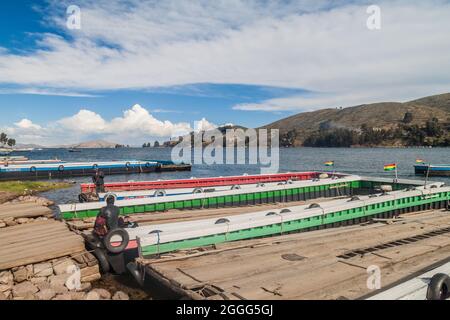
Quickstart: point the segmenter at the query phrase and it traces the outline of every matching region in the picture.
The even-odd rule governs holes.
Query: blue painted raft
[[[450,165],[438,165],[424,164],[414,165],[416,175],[421,175],[438,176],[450,176]]]
[[[13,180],[28,180],[48,178],[62,179],[63,178],[81,176],[89,176],[94,174],[97,169],[101,170],[106,175],[120,174],[147,173],[158,171],[165,171],[165,165],[155,161],[139,160],[134,160],[130,161],[89,162],[65,162],[50,164],[27,164],[5,165],[0,166],[0,181]],[[172,165],[169,170],[191,170],[191,165]]]

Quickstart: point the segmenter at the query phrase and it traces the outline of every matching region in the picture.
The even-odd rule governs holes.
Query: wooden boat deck
[[[40,262],[65,256],[84,251],[85,247],[82,237],[70,231],[63,222],[51,220],[45,221],[38,221],[31,223],[0,229],[0,271],[16,267]]]
[[[228,243],[210,247],[164,255],[159,259],[146,260],[138,259],[138,263],[145,266],[146,277],[163,284],[178,295],[196,299],[336,299],[342,298],[356,299],[371,292],[367,287],[367,267],[375,265],[381,269],[383,287],[438,261],[445,259],[450,255],[450,213],[442,210],[409,214],[405,214],[403,220],[391,224],[379,223],[310,232],[290,235]]]

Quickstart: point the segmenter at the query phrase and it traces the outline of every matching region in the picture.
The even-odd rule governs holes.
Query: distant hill
[[[78,148],[82,149],[95,148],[114,148],[119,144],[101,140],[93,140],[95,141],[90,141],[69,145],[62,146],[60,147],[67,148]]]
[[[353,130],[360,131],[362,126],[372,128],[376,131],[385,130],[395,130],[406,123],[411,128],[426,126],[427,122],[435,118],[439,124],[444,124],[444,128],[450,121],[450,93],[443,94],[427,97],[403,103],[395,102],[387,102],[361,105],[347,108],[325,109],[297,114],[262,127],[268,129],[279,129],[282,136],[290,142],[286,143],[295,146],[302,146],[307,139],[318,132],[326,130]],[[409,119],[405,121],[405,114],[409,114]],[[400,140],[394,144],[403,144]],[[386,144],[392,144],[392,142],[386,142]]]
[[[184,136],[180,137],[176,140],[167,141],[163,143],[164,148],[165,147],[172,147],[178,144],[182,141],[181,139],[185,140],[184,141],[191,139],[192,144],[194,143],[196,136],[197,138],[200,134],[204,134],[206,132],[198,133],[192,132]],[[227,130],[236,130],[240,129],[245,130],[248,128],[242,126],[231,124],[226,124],[220,126],[215,129],[216,130],[220,131],[224,138],[224,143],[226,144],[227,142],[225,138],[225,137]],[[203,140],[203,144],[205,145],[209,144]],[[212,132],[212,130],[210,131],[205,131],[208,132]]]
[[[28,148],[39,149],[46,148],[45,146],[34,144],[20,144],[20,143],[15,146],[16,149],[30,149]]]

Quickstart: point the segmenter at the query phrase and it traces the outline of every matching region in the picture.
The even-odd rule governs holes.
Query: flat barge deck
[[[324,300],[331,299],[358,299],[377,290],[367,287],[369,274],[367,270],[371,266],[379,266],[381,273],[381,286],[385,287],[436,262],[447,258],[450,254],[450,214],[443,210],[430,210],[406,215],[390,224],[381,222],[281,236],[225,243],[199,249],[174,252],[152,259],[138,259],[138,264],[145,272],[146,285],[160,284],[170,291],[170,297],[185,298],[198,300],[207,299],[246,300],[261,299],[289,299],[293,300],[312,299]]]
[[[15,180],[59,179],[81,176],[90,176],[94,174],[97,169],[103,171],[105,175],[146,173],[168,171],[191,171],[191,165],[187,164],[163,163],[148,161],[120,161],[98,162],[67,162],[45,163],[33,163],[0,165],[0,181]]]
[[[435,176],[450,176],[450,165],[441,165],[423,164],[419,164],[421,165],[416,165],[414,166],[416,175]]]

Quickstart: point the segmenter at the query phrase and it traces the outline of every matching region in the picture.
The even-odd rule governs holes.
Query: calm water
[[[355,149],[345,148],[290,148],[288,149],[280,149],[280,172],[294,171],[329,170],[322,164],[326,161],[334,160],[336,171],[363,175],[393,177],[393,172],[383,172],[383,165],[394,162],[398,163],[399,177],[423,179],[423,177],[415,176],[413,166],[417,157],[434,164],[450,164],[450,148],[422,148],[400,149],[378,148],[359,148]],[[80,153],[71,153],[63,149],[56,149],[18,153],[14,155],[23,155],[33,159],[42,159],[57,158],[67,161],[98,161],[143,159],[170,160],[171,150],[166,148],[154,149],[132,148],[128,149],[94,149],[84,150]],[[114,181],[172,179],[196,177],[221,176],[249,174],[260,174],[260,167],[256,165],[194,165],[191,172],[177,172],[107,176],[106,182]],[[48,192],[43,195],[59,203],[66,203],[76,201],[80,190],[77,183],[90,182],[90,177],[70,179],[77,182],[72,188],[63,190]],[[433,180],[443,181],[450,183],[450,178],[433,178]]]

